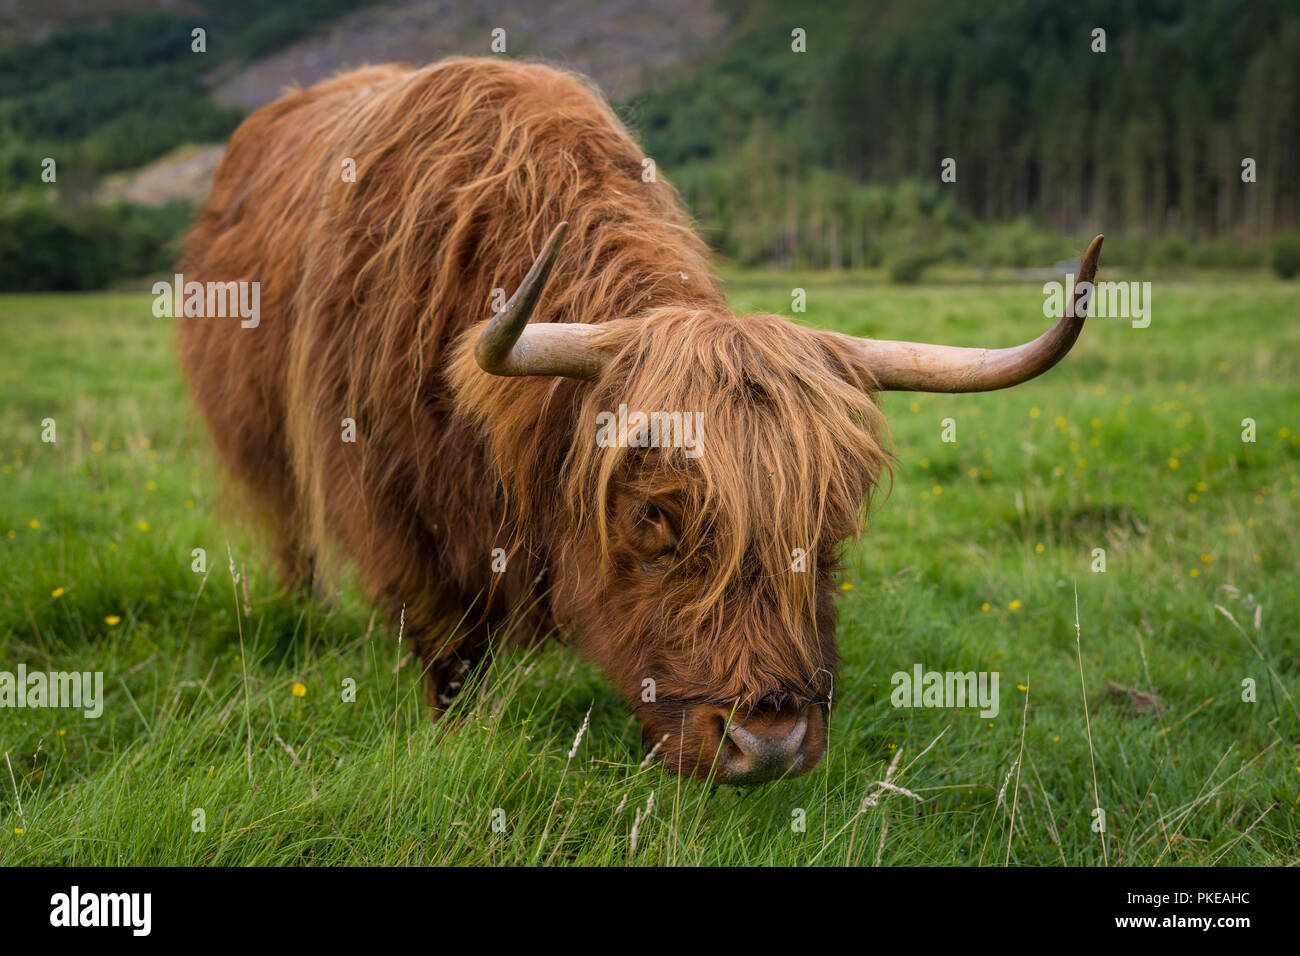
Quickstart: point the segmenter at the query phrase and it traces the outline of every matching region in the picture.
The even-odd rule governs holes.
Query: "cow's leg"
[[[329,471],[325,485],[346,502],[332,509],[333,531],[359,568],[366,589],[381,605],[391,626],[403,621],[403,655],[408,647],[418,655],[425,683],[426,698],[437,715],[453,701],[489,647],[488,621],[493,622],[493,635],[506,610],[503,592],[519,593],[523,587],[517,582],[530,572],[522,560],[510,566],[510,585],[491,571],[492,552],[490,542],[479,549],[467,549],[463,536],[472,528],[494,527],[501,522],[489,497],[457,496],[456,490],[435,487],[421,493],[431,501],[446,502],[447,515],[430,505],[421,513],[419,500],[412,498],[411,489],[434,481],[436,476],[409,475],[385,476],[386,484],[360,481],[344,469],[342,455],[321,461]],[[449,515],[454,516],[459,540],[448,530]]]
[[[298,529],[293,523],[286,521],[270,523],[276,567],[280,581],[284,588],[293,594],[305,596],[321,596],[314,554],[302,542]]]
[[[418,662],[422,676],[426,699],[436,719],[454,703],[487,651],[489,631],[477,609],[451,611],[450,601],[428,600],[433,595],[422,595],[425,599],[393,608],[391,600],[387,602],[391,619],[400,620],[404,658],[409,647]]]
[[[426,699],[433,711],[435,718],[452,705],[463,690],[475,668],[480,664],[488,649],[488,630],[485,624],[460,623],[459,619],[449,621],[444,619],[442,627],[424,629],[412,635],[415,651],[422,669]]]

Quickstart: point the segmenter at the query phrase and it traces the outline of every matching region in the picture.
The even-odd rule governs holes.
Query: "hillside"
[[[399,62],[420,65],[451,55],[490,55],[491,30],[505,29],[508,56],[542,58],[592,76],[611,99],[618,101],[671,82],[679,73],[699,66],[719,45],[729,19],[701,0],[660,0],[652,5],[634,0],[560,0],[554,3],[487,0],[470,6],[451,2],[428,3],[424,0],[400,0],[396,3],[364,9],[341,17],[272,55],[241,64],[214,85],[217,100],[249,110],[272,100],[289,85],[309,85],[346,68],[370,63]]]
[[[178,214],[89,216],[86,204],[166,205],[200,200],[221,143],[246,114],[285,90],[367,62],[428,63],[449,54],[491,55],[492,30],[505,30],[507,56],[545,59],[592,75],[682,196],[713,248],[737,265],[808,269],[885,268],[896,281],[914,281],[932,264],[950,263],[977,268],[1043,268],[1105,231],[1110,266],[1259,267],[1271,261],[1283,276],[1300,267],[1300,9],[1284,0],[1261,0],[1245,9],[1225,0],[1143,4],[1101,0],[1082,18],[1074,8],[1028,0],[975,0],[957,7],[939,0],[826,0],[802,9],[770,0],[485,0],[472,6],[444,0],[181,0],[174,3],[110,3],[89,19],[74,19],[75,4],[55,0],[44,9],[5,5],[0,23],[23,40],[0,47],[0,231],[48,219],[51,231],[107,246],[96,274],[141,275],[166,259],[165,233]],[[90,220],[149,226],[136,240],[88,229]],[[191,52],[191,32],[198,23],[208,31],[205,52]],[[58,160],[58,184],[40,179],[47,159]],[[41,261],[15,265],[19,275],[46,267]],[[146,263],[121,251],[153,249]]]

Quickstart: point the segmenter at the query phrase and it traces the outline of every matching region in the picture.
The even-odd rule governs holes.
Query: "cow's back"
[[[262,319],[255,329],[230,319],[177,318],[180,357],[221,457],[271,527],[287,570],[294,573],[298,556],[332,542],[357,561],[373,589],[393,603],[433,575],[467,595],[501,584],[489,578],[482,542],[496,540],[504,524],[502,492],[480,439],[457,411],[441,374],[450,344],[518,283],[555,223],[568,218],[571,232],[534,321],[598,322],[673,302],[722,303],[703,243],[695,236],[671,186],[644,176],[644,155],[598,95],[575,76],[545,66],[463,58],[416,70],[400,66],[365,68],[288,95],[249,116],[229,141],[206,209],[192,231],[182,269],[187,281],[259,281]],[[540,407],[548,382],[496,380]]]

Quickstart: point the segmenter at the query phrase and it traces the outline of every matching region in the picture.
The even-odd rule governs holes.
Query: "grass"
[[[1061,368],[1011,392],[958,396],[884,395],[898,461],[892,484],[876,501],[839,593],[842,655],[826,760],[806,777],[745,790],[682,781],[646,763],[629,710],[599,673],[559,645],[502,654],[481,676],[454,720],[431,724],[396,621],[379,620],[351,583],[327,600],[303,603],[277,589],[264,547],[220,505],[202,432],[190,419],[165,320],[152,318],[147,295],[0,296],[0,669],[103,670],[106,700],[99,720],[69,709],[0,709],[0,861],[10,864],[999,864],[1086,865],[1297,864],[1300,823],[1297,503],[1300,499],[1300,303],[1294,285],[1257,276],[1156,282],[1151,328],[1094,320]],[[965,344],[1012,344],[1040,330],[1042,297],[1034,286],[953,283],[901,289],[852,278],[734,274],[728,284],[737,309],[788,311],[794,286],[808,290],[807,322],[861,334]],[[1001,712],[891,707],[891,675],[919,663],[936,671],[999,671]],[[41,442],[42,419],[56,419],[57,443]],[[1242,443],[1243,418],[1257,422],[1257,441]],[[206,573],[192,571],[194,548],[206,549]],[[1105,812],[1105,836],[1094,829],[1096,802]],[[958,441],[940,440],[949,417]]]

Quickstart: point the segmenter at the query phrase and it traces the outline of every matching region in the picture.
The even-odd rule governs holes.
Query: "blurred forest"
[[[984,269],[1049,266],[1096,231],[1106,231],[1108,262],[1126,267],[1273,267],[1285,277],[1300,271],[1300,7],[1292,0],[1104,0],[1087,6],[1037,0],[830,0],[793,13],[785,3],[718,0],[730,26],[708,61],[615,106],[641,138],[659,171],[679,188],[712,246],[739,266],[826,269],[885,268],[894,281],[913,281],[929,266],[946,262]],[[221,142],[244,114],[212,97],[210,75],[264,57],[359,6],[339,0],[295,0],[270,6],[250,0],[200,1],[210,38],[207,58],[189,55],[194,16],[131,14],[93,25],[73,25],[0,49],[0,289],[86,288],[169,268],[189,205],[139,206],[95,202],[95,188],[105,174],[136,168],[186,143]],[[40,183],[42,158],[58,158],[58,191]],[[956,159],[956,182],[940,182],[941,161]],[[791,50],[794,29],[806,31],[806,53]],[[1245,159],[1254,160],[1256,182],[1242,182]],[[1105,52],[1093,52],[1095,28],[1105,30]]]

